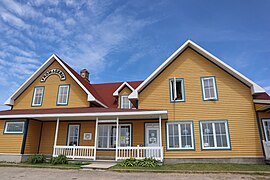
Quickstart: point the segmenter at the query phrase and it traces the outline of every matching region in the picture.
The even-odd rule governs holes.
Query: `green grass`
[[[182,163],[180,164],[171,164],[161,165],[155,168],[132,167],[122,167],[118,165],[117,165],[111,168],[114,169],[123,169],[152,170],[169,171],[173,170],[174,171],[178,170],[179,171],[206,171],[204,172],[211,171],[218,171],[222,172],[222,171],[226,172],[231,171],[254,171],[259,172],[261,171],[270,172],[270,165],[249,164],[232,164],[204,163]]]
[[[67,164],[59,164],[55,165],[45,162],[47,163],[43,163],[33,164],[25,162],[26,163],[10,163],[2,162],[1,161],[0,166],[5,167],[22,167],[39,168],[49,168],[66,169],[81,169],[79,168],[83,165],[91,164],[90,163],[82,162],[70,162]]]

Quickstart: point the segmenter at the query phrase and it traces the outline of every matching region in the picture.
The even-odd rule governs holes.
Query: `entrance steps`
[[[104,170],[108,169],[113,166],[116,165],[116,162],[111,160],[95,160],[97,161],[93,161],[90,163],[92,164],[86,165],[81,166],[82,169],[95,170]]]

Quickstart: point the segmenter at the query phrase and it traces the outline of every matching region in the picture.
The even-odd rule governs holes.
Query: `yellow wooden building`
[[[215,162],[256,163],[263,162],[268,155],[267,147],[270,141],[270,98],[264,89],[193,42],[188,40],[148,77],[143,81],[120,82],[97,84],[91,83],[88,71],[84,68],[79,74],[57,56],[53,55],[6,101],[6,105],[11,106],[11,110],[0,111],[0,161],[24,161],[32,154],[44,154],[48,156],[56,156],[63,154],[72,159],[93,160],[104,159],[123,160],[131,157],[138,158],[152,157],[166,163],[189,162]]]

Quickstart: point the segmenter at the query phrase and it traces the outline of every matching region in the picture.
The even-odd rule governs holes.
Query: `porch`
[[[126,159],[131,157],[139,159],[151,157],[163,162],[163,142],[165,142],[165,137],[162,136],[165,134],[165,123],[163,120],[167,120],[167,111],[159,110],[118,109],[92,108],[60,108],[56,109],[44,109],[22,110],[16,110],[8,111],[0,117],[9,121],[23,122],[24,132],[17,136],[22,138],[21,142],[21,153],[27,156],[33,154],[42,154],[56,157],[62,154],[67,156],[70,159],[75,159],[96,160],[100,158],[109,158],[117,161],[118,160]]]
[[[130,120],[122,120],[118,117],[114,120],[107,120],[98,118],[94,121],[87,122],[95,126],[95,130],[91,132],[80,132],[81,129],[85,129],[85,127],[79,127],[79,124],[73,121],[71,122],[66,122],[64,119],[62,123],[59,117],[56,122],[53,151],[53,157],[56,157],[60,155],[64,155],[68,158],[73,160],[78,159],[90,160],[103,159],[113,159],[117,161],[132,158],[141,159],[150,157],[163,162],[162,130],[162,118],[160,114],[157,119],[145,120],[140,119]],[[66,144],[63,144],[63,136],[59,138],[59,130],[67,129],[66,138]],[[73,133],[69,130],[75,127],[77,127]],[[93,141],[93,143],[86,143],[87,139]],[[82,138],[80,141],[80,135],[83,136]],[[86,144],[91,144],[91,146],[87,146]],[[68,123],[68,128],[65,124]],[[63,126],[61,129],[61,123]],[[62,142],[57,143],[62,140]]]

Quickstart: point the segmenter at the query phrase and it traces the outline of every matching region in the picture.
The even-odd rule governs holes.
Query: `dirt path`
[[[13,179],[43,180],[43,179],[50,180],[54,179],[61,180],[87,180],[91,179],[96,180],[126,180],[124,179],[133,180],[141,180],[139,179],[148,180],[152,179],[159,180],[171,180],[178,179],[182,180],[186,179],[199,180],[205,180],[220,179],[224,180],[241,179],[270,179],[270,177],[262,176],[249,175],[227,174],[187,174],[165,173],[122,173],[106,171],[101,171],[79,170],[66,170],[52,169],[28,168],[6,167],[0,167],[0,179],[3,180],[9,179]]]

